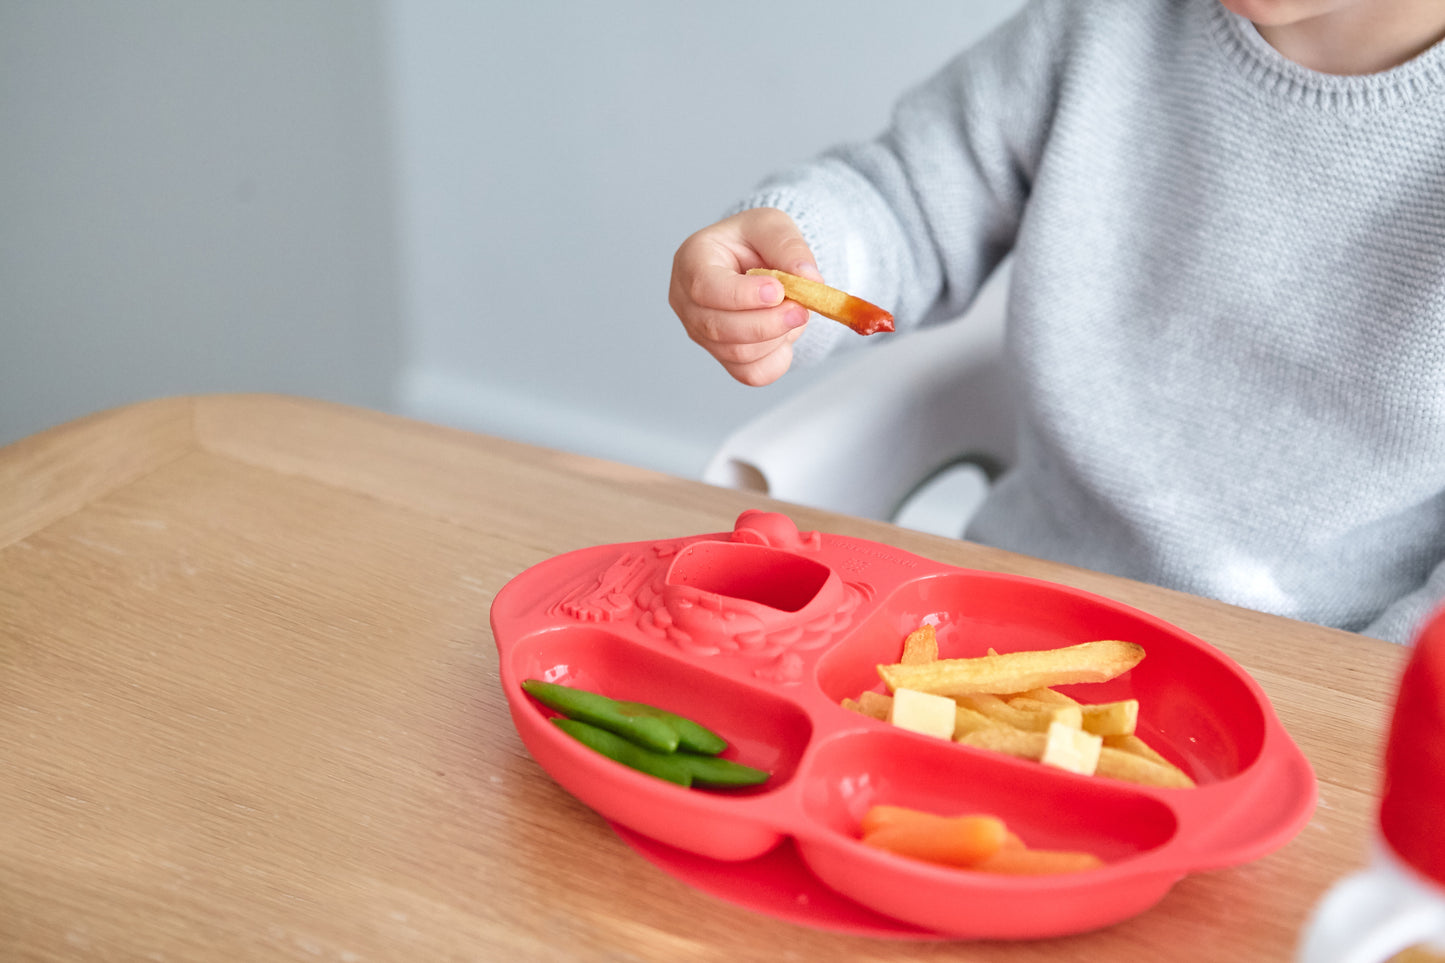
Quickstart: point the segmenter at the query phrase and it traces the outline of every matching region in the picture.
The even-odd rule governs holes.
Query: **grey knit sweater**
[[[827,280],[894,310],[901,330],[958,317],[1002,258],[1014,254],[1006,347],[1022,402],[1019,455],[965,534],[979,541],[1401,642],[1445,595],[1445,43],[1386,73],[1348,78],[1314,73],[1281,57],[1248,24],[1211,0],[1039,0],[900,101],[890,128],[875,141],[843,147],[771,179],[744,205],[781,207],[797,220]],[[814,362],[854,335],[839,325],[813,323],[795,349],[799,363]]]

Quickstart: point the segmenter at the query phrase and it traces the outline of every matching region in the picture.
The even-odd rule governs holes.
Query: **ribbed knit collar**
[[[1265,40],[1250,21],[1228,10],[1215,0],[1211,0],[1213,32],[1226,54],[1248,80],[1272,95],[1284,97],[1303,106],[1315,106],[1322,109],[1354,112],[1371,111],[1400,106],[1445,92],[1445,41],[1441,41],[1409,61],[1383,72],[1360,75],[1334,75],[1311,70],[1284,57]]]

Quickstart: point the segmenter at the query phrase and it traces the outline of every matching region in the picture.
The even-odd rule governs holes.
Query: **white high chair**
[[[993,479],[1014,460],[1015,416],[1010,387],[1001,366],[1007,269],[993,275],[965,316],[942,326],[848,353],[832,363],[837,369],[734,431],[716,451],[704,469],[701,480],[721,486],[767,494],[784,501],[887,521],[915,529],[958,538]]]

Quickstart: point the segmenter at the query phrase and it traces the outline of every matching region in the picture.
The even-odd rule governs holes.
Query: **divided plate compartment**
[[[536,760],[560,785],[612,822],[644,855],[687,880],[763,873],[786,847],[824,887],[884,919],[879,935],[1020,939],[1083,932],[1125,919],[1151,907],[1186,873],[1246,863],[1283,845],[1307,823],[1317,790],[1311,769],[1248,674],[1212,646],[1159,619],[1103,597],[1046,581],[946,566],[880,543],[798,530],[783,514],[748,511],[729,533],[587,548],[550,559],[518,575],[496,596],[491,613],[503,687],[517,731]],[[1136,668],[1106,683],[1061,688],[1086,702],[1139,699],[1138,735],[1195,778],[1195,788],[1164,789],[1081,775],[904,730],[844,709],[839,702],[867,690],[885,691],[875,666],[898,661],[904,636],[925,622],[935,625],[941,658],[1049,648],[1108,638],[1140,643],[1147,655]],[[539,678],[658,706],[694,718],[729,741],[724,757],[771,772],[762,786],[729,790],[685,789],[619,765],[575,741],[549,722],[552,713],[521,690],[527,678]],[[1101,869],[1051,876],[1004,876],[932,865],[865,846],[858,837],[861,817],[874,804],[896,804],[942,813],[990,812],[1001,818],[1032,847],[1090,850],[1106,861]],[[829,920],[809,920],[805,913],[778,913],[828,928],[849,929],[835,911]]]

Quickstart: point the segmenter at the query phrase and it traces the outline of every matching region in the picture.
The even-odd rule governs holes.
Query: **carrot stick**
[[[1000,818],[986,815],[970,815],[947,817],[901,807],[873,807],[884,812],[865,814],[863,843],[919,860],[954,866],[971,866],[999,852],[1008,831]]]
[[[931,815],[918,810],[900,806],[879,804],[872,806],[863,816],[860,827],[862,835],[866,836],[883,827],[896,824],[901,821],[906,823],[910,818],[914,818]]]
[[[1103,860],[1091,853],[1068,851],[1004,848],[970,867],[976,871],[1015,875],[1039,875],[1078,872],[1103,866]]]

